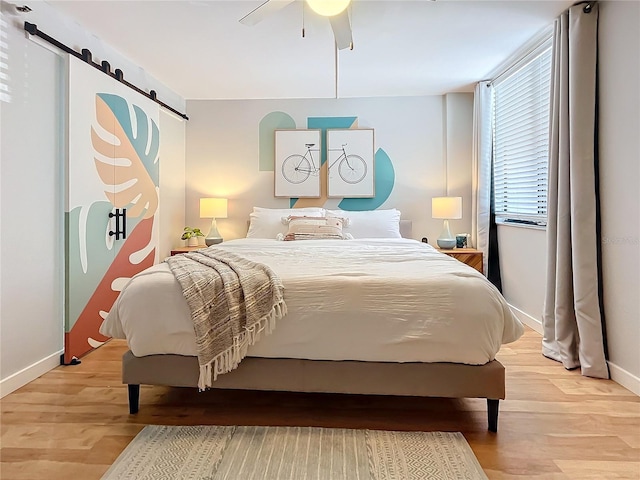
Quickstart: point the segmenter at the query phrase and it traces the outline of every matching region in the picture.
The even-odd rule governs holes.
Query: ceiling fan
[[[312,10],[320,15],[328,17],[333,31],[337,49],[353,49],[353,43],[350,19],[347,7],[351,0],[304,0]],[[292,3],[297,0],[267,0],[238,21],[245,25],[252,26],[256,24],[277,11]]]

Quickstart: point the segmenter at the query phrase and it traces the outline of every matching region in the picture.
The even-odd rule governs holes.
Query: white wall
[[[178,111],[184,112],[186,101],[155,78],[141,66],[127,58],[118,51],[91,32],[87,30],[76,20],[48,5],[46,0],[32,0],[26,3],[33,10],[27,14],[9,15],[15,11],[9,2],[4,2],[3,10],[7,18],[19,23],[18,27],[24,36],[23,21],[37,25],[38,29],[78,52],[85,48],[91,50],[93,62],[100,64],[104,59],[110,63],[112,72],[118,69],[123,71],[124,79],[146,91],[153,89],[157,92],[157,98]],[[16,5],[22,5],[24,2],[12,1]]]
[[[498,236],[501,274],[503,290],[503,294],[520,320],[538,332],[542,333],[541,315],[543,310],[546,280],[546,230],[523,227],[498,225]]]
[[[54,48],[28,39],[23,29],[24,20],[36,23],[44,31],[76,48],[101,46],[114,66],[133,65],[73,22],[69,21],[42,2],[29,3],[34,10],[31,14],[19,16],[8,13],[7,4],[3,1],[1,48],[7,67],[1,66],[6,78],[1,78],[0,101],[0,319],[0,397],[8,394],[59,364],[59,356],[63,347],[64,246],[63,225],[64,197],[64,121],[65,103],[64,90],[65,66]],[[161,119],[161,126],[167,127],[172,142],[164,141],[160,155],[175,164],[167,163],[162,183],[170,187],[161,198],[167,207],[160,219],[160,225],[180,225],[184,224],[184,172],[184,133],[184,124],[173,117]],[[146,75],[140,67],[136,67],[141,81],[139,87],[164,92],[182,107],[185,101]],[[161,239],[160,254],[168,254],[170,240]],[[174,174],[181,187],[175,187],[171,178]],[[25,229],[30,233],[19,235]]]
[[[640,73],[640,36],[637,29],[640,24],[640,3],[621,1],[600,2],[599,45],[599,90],[600,178],[604,304],[608,339],[610,372],[614,380],[640,395],[640,227],[640,210],[638,198],[640,151]],[[544,297],[545,282],[546,242],[543,231],[507,226],[499,226],[500,260],[504,294],[508,302],[520,310],[519,317],[535,328],[540,329]]]
[[[395,172],[395,184],[390,196],[379,208],[399,208],[404,218],[413,220],[413,238],[429,237],[433,244],[442,227],[442,221],[431,219],[431,197],[445,195],[444,171],[446,158],[445,142],[455,155],[453,161],[456,168],[449,171],[449,182],[456,192],[471,200],[471,126],[472,94],[457,94],[446,101],[441,96],[343,99],[201,101],[188,101],[189,122],[187,126],[187,175],[186,210],[187,224],[207,230],[209,221],[198,217],[198,202],[201,197],[220,196],[229,198],[229,219],[218,220],[218,228],[225,239],[243,237],[246,232],[246,222],[253,206],[288,207],[289,199],[274,198],[274,171],[259,171],[259,123],[266,114],[276,111],[285,112],[294,119],[296,128],[307,128],[307,117],[358,117],[358,127],[375,129],[375,149],[382,148],[390,156]],[[464,219],[451,222],[452,232],[469,232],[472,220],[468,214]],[[460,119],[461,124],[447,128],[445,110],[451,119]],[[332,208],[339,204],[339,199],[330,199],[323,205]]]
[[[640,394],[640,205],[638,197],[640,182],[640,34],[640,3],[621,1],[600,2],[599,41],[600,45],[599,62],[600,114],[599,118],[600,144],[600,177],[602,232],[602,252],[604,283],[604,298],[611,371],[612,376],[615,380]]]
[[[61,83],[62,59],[52,52],[24,39],[24,35],[13,28],[7,28],[5,37],[9,79],[5,82],[9,90],[0,105],[1,126],[0,171],[1,220],[0,273],[0,395],[6,394],[58,364],[63,344],[63,262],[62,258],[63,238],[62,168],[61,163],[62,87]]]
[[[159,259],[161,260],[170,255],[170,251],[176,244],[176,232],[181,232],[185,223],[185,159],[186,151],[185,138],[186,122],[175,115],[160,109],[160,164],[159,168],[160,188],[159,206],[160,210]]]
[[[473,93],[449,93],[444,96],[445,106],[445,131],[446,183],[448,196],[462,196],[463,218],[460,220],[450,220],[451,234],[464,233],[471,233],[472,197],[472,178],[471,157],[473,134]]]

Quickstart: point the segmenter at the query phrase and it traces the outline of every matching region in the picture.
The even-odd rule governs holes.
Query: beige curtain
[[[472,163],[472,188],[473,192],[472,203],[472,231],[471,245],[483,252],[483,273],[487,275],[488,265],[490,221],[491,203],[492,136],[491,117],[491,106],[493,91],[493,87],[489,81],[483,81],[476,84],[474,94],[473,128]]]
[[[574,5],[556,20],[552,72],[550,148],[547,240],[548,245],[546,294],[543,318],[543,355],[562,363],[568,369],[580,367],[583,375],[601,378],[610,378],[605,357],[603,318],[601,314],[599,294],[596,170],[596,77],[598,4],[593,3]]]

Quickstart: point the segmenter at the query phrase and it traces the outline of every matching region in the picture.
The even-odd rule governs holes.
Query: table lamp
[[[223,242],[223,240],[217,229],[216,218],[227,218],[227,199],[221,198],[200,198],[200,218],[212,218],[212,221],[210,229],[205,239],[206,246],[209,246]]]
[[[445,220],[444,221],[443,229],[437,241],[438,246],[442,249],[453,249],[456,245],[456,238],[451,234],[448,221],[451,219],[458,219],[462,218],[462,197],[434,197],[432,200],[432,218]]]

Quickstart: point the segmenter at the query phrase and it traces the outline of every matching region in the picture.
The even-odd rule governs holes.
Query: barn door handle
[[[116,209],[114,214],[113,212],[108,213],[109,218],[115,217],[116,223],[115,227],[115,231],[111,230],[109,232],[110,237],[115,235],[115,240],[120,240],[122,235],[122,239],[126,239],[126,210],[124,207],[121,212],[120,209]]]

